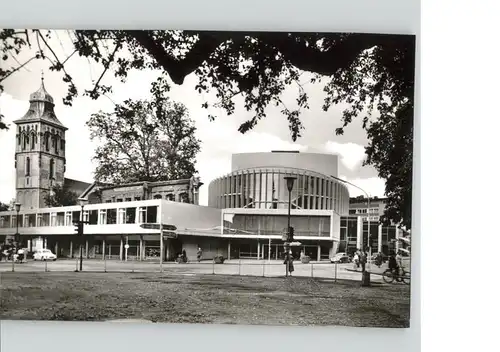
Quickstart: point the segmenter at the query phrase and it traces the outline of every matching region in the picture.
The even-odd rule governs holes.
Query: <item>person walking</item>
[[[290,250],[288,257],[285,253],[285,257],[284,264],[288,266],[288,271],[290,276],[292,276],[292,272],[294,271],[293,258],[291,251]]]
[[[367,261],[367,253],[365,249],[363,249],[360,254],[359,257],[359,262],[361,266],[362,272],[365,272],[365,269]]]
[[[359,251],[357,248],[356,250],[353,257],[353,261],[355,264],[356,269],[359,268],[360,265],[359,260]]]
[[[197,261],[200,262],[202,258],[202,251],[201,247],[198,247],[197,257]]]

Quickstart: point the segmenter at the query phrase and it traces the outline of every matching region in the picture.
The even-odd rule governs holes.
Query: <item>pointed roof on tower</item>
[[[42,121],[59,128],[67,129],[58,119],[55,114],[54,109],[54,100],[52,96],[48,93],[45,87],[44,82],[43,72],[42,71],[41,84],[39,89],[31,94],[29,99],[30,105],[29,109],[25,115],[20,119],[14,121],[16,124],[28,122],[33,122]]]

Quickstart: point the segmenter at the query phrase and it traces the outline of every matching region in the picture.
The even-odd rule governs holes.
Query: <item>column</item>
[[[320,261],[321,259],[321,247],[318,243],[317,248],[317,261]]]
[[[228,241],[227,253],[227,257],[228,261],[230,259],[231,251],[231,243],[229,239]]]
[[[142,261],[143,259],[143,235],[140,235],[139,246],[140,252],[139,256],[139,260]]]
[[[381,223],[378,227],[378,252],[381,252],[382,250],[382,227]]]
[[[170,241],[167,239],[164,240],[164,245],[166,249],[166,254],[165,261],[168,261],[170,258]]]
[[[70,253],[69,257],[72,258],[73,258],[73,242],[71,239],[70,244]]]
[[[42,246],[44,250],[45,249],[47,248],[47,238],[45,237],[42,238],[43,244]]]
[[[55,247],[55,253],[54,253],[57,257],[58,255],[58,243],[56,240]]]
[[[102,260],[105,260],[105,258],[106,244],[105,239],[103,239],[102,242]]]
[[[257,259],[260,260],[260,252],[261,254],[260,248],[260,244],[261,243],[257,242]]]
[[[125,261],[129,260],[128,259],[128,248],[125,248]],[[128,245],[128,236],[126,236],[125,239],[125,244]]]
[[[88,245],[88,240],[86,240],[85,243],[85,255],[86,259],[89,259],[89,253],[88,248],[89,250]]]
[[[358,216],[357,219],[357,242],[356,247],[359,249],[361,249],[363,245],[362,243],[363,237],[363,225],[362,216]]]
[[[123,260],[123,237],[120,236],[120,252],[119,250],[120,261]]]

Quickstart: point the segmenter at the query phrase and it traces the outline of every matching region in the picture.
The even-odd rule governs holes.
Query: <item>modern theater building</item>
[[[83,182],[65,178],[65,133],[67,129],[56,117],[52,98],[41,84],[40,89],[31,95],[28,113],[22,118],[15,121],[17,129],[15,162],[16,172],[16,200],[22,205],[16,219],[16,210],[0,212],[0,239],[2,243],[15,234],[17,224],[22,243],[30,249],[49,248],[60,257],[77,257],[81,243],[86,258],[112,258],[124,260],[157,258],[160,254],[160,233],[158,229],[145,228],[144,224],[160,224],[175,225],[178,238],[165,240],[163,257],[172,261],[184,248],[189,258],[194,258],[198,247],[202,248],[206,259],[220,254],[227,258],[278,259],[283,252],[282,232],[287,225],[289,195],[284,177],[291,176],[296,177],[291,194],[291,224],[295,230],[295,240],[301,243],[293,252],[303,250],[314,260],[327,259],[338,251],[352,252],[368,243],[368,231],[372,236],[372,249],[387,252],[398,247],[397,239],[400,233],[396,226],[382,227],[377,220],[383,211],[384,199],[372,199],[368,210],[366,198],[349,198],[349,192],[344,183],[338,180],[338,155],[283,151],[237,154],[232,155],[231,171],[208,184],[208,206],[199,205],[199,190],[202,184],[196,175],[189,179],[158,182],[140,182],[116,185]],[[83,208],[79,205],[60,207],[47,207],[44,200],[55,185],[64,185],[89,202]],[[81,219],[90,222],[84,228],[84,240],[78,241],[72,221]],[[370,230],[367,226],[370,215]]]

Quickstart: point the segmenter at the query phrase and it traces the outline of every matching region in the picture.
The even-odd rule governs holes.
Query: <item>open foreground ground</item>
[[[330,280],[313,279],[302,277],[286,278],[195,274],[157,273],[136,273],[2,272],[0,278],[0,319],[101,321],[117,319],[146,319],[155,322],[178,323],[214,323],[292,325],[330,325],[392,327],[408,327],[410,312],[410,285],[386,285],[374,283],[372,287],[360,287],[359,281],[341,280],[334,283]]]

